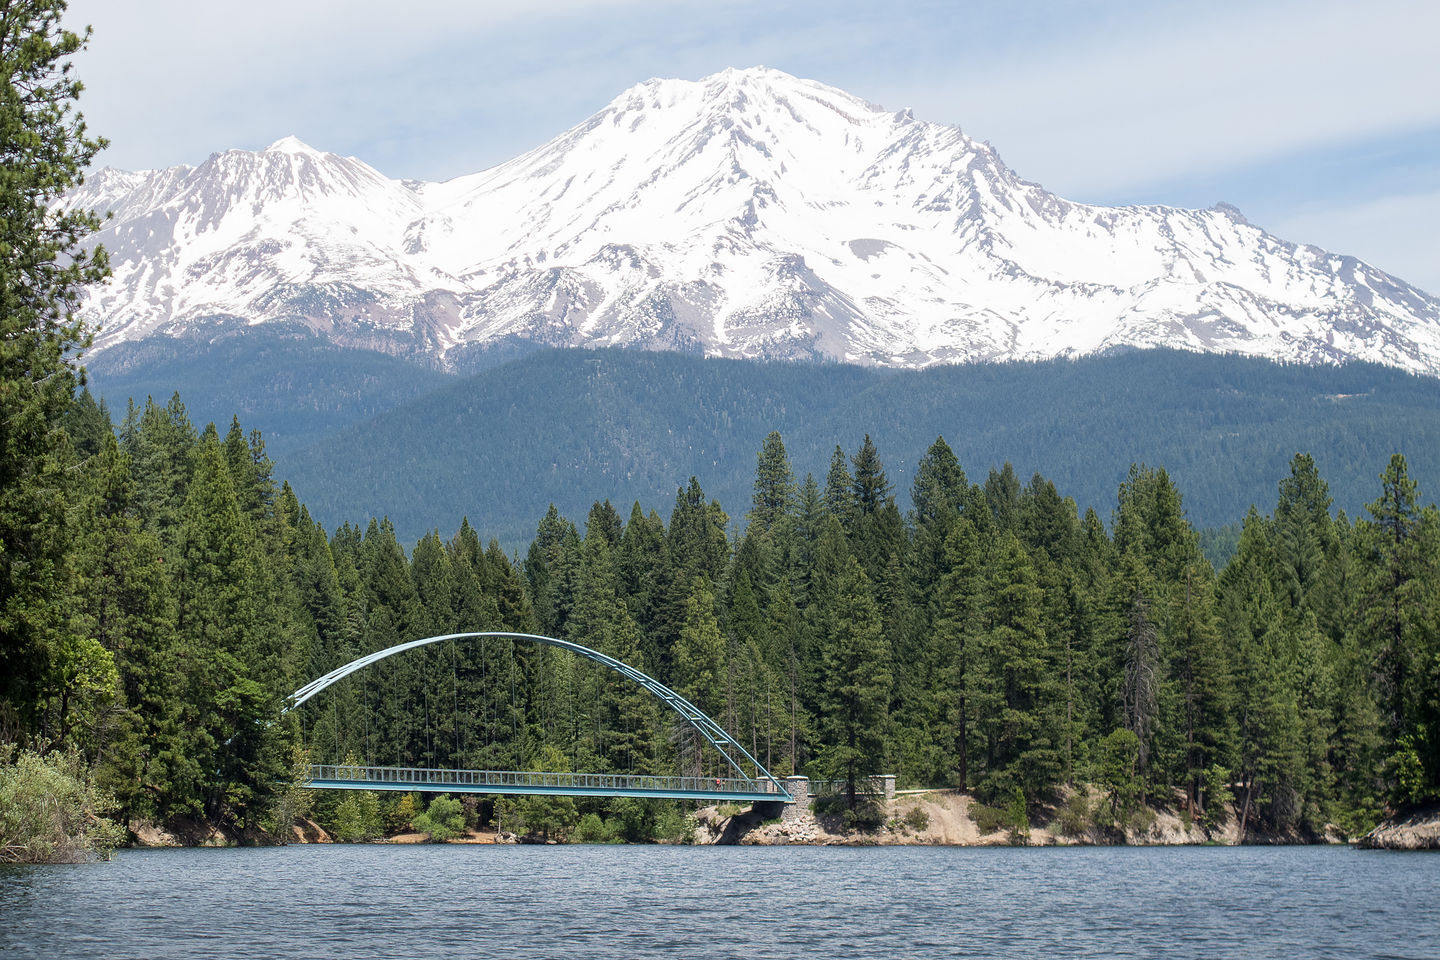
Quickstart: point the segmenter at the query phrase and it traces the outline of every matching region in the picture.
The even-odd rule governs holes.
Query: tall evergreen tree
[[[749,529],[761,534],[768,532],[793,509],[796,496],[796,484],[780,432],[772,431],[766,438],[757,456],[757,465],[751,513],[748,518]]]
[[[974,688],[984,693],[975,703],[986,752],[986,770],[978,785],[982,796],[991,800],[1007,798],[1018,788],[1033,803],[1057,786],[1062,768],[1058,739],[1057,708],[1059,693],[1054,661],[1044,624],[1042,598],[1030,559],[1014,534],[1004,533],[997,543],[985,586],[984,628],[975,660]]]
[[[862,781],[879,772],[884,764],[891,680],[880,618],[865,574],[854,557],[847,557],[825,616],[830,632],[824,651],[823,729],[825,746],[816,762],[831,778],[843,780],[848,809],[855,811]]]
[[[854,497],[854,481],[849,471],[847,458],[842,448],[836,445],[827,474],[821,502],[826,512],[840,521],[843,527],[848,527],[855,510]]]
[[[70,72],[69,60],[89,38],[63,28],[61,21],[67,5],[61,0],[25,0],[0,7],[3,83],[0,93],[0,152],[6,173],[0,180],[0,399],[5,414],[0,417],[0,726],[15,732],[34,721],[34,688],[47,673],[51,685],[70,668],[67,652],[79,649],[79,640],[68,633],[66,599],[74,594],[66,557],[72,540],[66,507],[79,480],[70,468],[75,453],[63,426],[77,383],[77,356],[90,340],[76,314],[81,288],[104,279],[108,272],[104,250],[85,251],[80,242],[99,228],[99,219],[85,209],[64,210],[56,205],[65,192],[83,181],[83,172],[104,142],[89,135],[82,116],[73,108],[82,86]]]
[[[675,668],[674,687],[678,693],[707,713],[716,714],[725,702],[727,657],[726,643],[716,615],[714,598],[704,578],[695,578],[685,606],[685,617],[675,651]],[[706,773],[701,764],[705,758],[698,734],[682,727],[679,732],[682,738],[682,768],[688,776],[702,776]]]

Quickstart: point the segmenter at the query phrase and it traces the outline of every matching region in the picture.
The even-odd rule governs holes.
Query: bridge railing
[[[878,776],[858,778],[856,782],[856,795],[869,796],[888,796],[894,792],[894,776]],[[811,796],[820,797],[842,795],[848,790],[848,780],[810,780],[809,787]]]
[[[483,787],[611,791],[615,790],[699,793],[777,793],[776,785],[767,780],[752,780],[736,778],[707,778],[642,775],[470,770],[446,770],[425,768],[360,766],[354,765],[310,765],[310,781],[345,782],[444,787]]]

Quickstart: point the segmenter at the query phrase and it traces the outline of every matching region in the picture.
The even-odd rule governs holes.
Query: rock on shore
[[[696,843],[709,844],[776,845],[943,845],[957,846],[1158,845],[1240,844],[1239,813],[1232,804],[1209,831],[1173,809],[1147,808],[1135,824],[1123,830],[1097,828],[1094,824],[1067,829],[1055,809],[1041,812],[1024,831],[1014,832],[1004,828],[985,831],[971,815],[972,798],[953,790],[898,791],[882,823],[868,830],[847,829],[839,816],[818,816],[813,810],[795,811],[784,819],[767,821],[747,808],[727,817],[716,807],[706,807],[697,813]],[[1346,838],[1334,827],[1321,836],[1308,836],[1295,831],[1283,834],[1260,834],[1248,829],[1244,842],[1273,844],[1344,843]]]
[[[1440,850],[1440,803],[1426,807],[1418,808],[1385,820],[1368,833],[1356,840],[1355,845],[1360,848],[1410,851],[1421,850]]]

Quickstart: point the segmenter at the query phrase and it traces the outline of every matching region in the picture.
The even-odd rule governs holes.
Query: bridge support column
[[[781,801],[757,801],[751,806],[754,812],[767,819],[777,816],[785,823],[799,818],[810,812],[809,778],[802,776],[783,777],[784,788],[794,799],[794,803],[785,803]]]
[[[795,803],[785,805],[781,813],[782,820],[789,821],[801,818],[810,813],[810,782],[808,777],[802,776],[788,776],[783,781],[786,789],[794,799]]]

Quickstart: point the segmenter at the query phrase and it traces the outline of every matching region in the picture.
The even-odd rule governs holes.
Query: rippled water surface
[[[1440,855],[1364,852],[1341,848],[1071,848],[1067,849],[417,846],[300,846],[264,849],[121,851],[110,864],[0,869],[0,957],[131,958],[182,957],[804,957],[1277,957],[1440,957]]]

